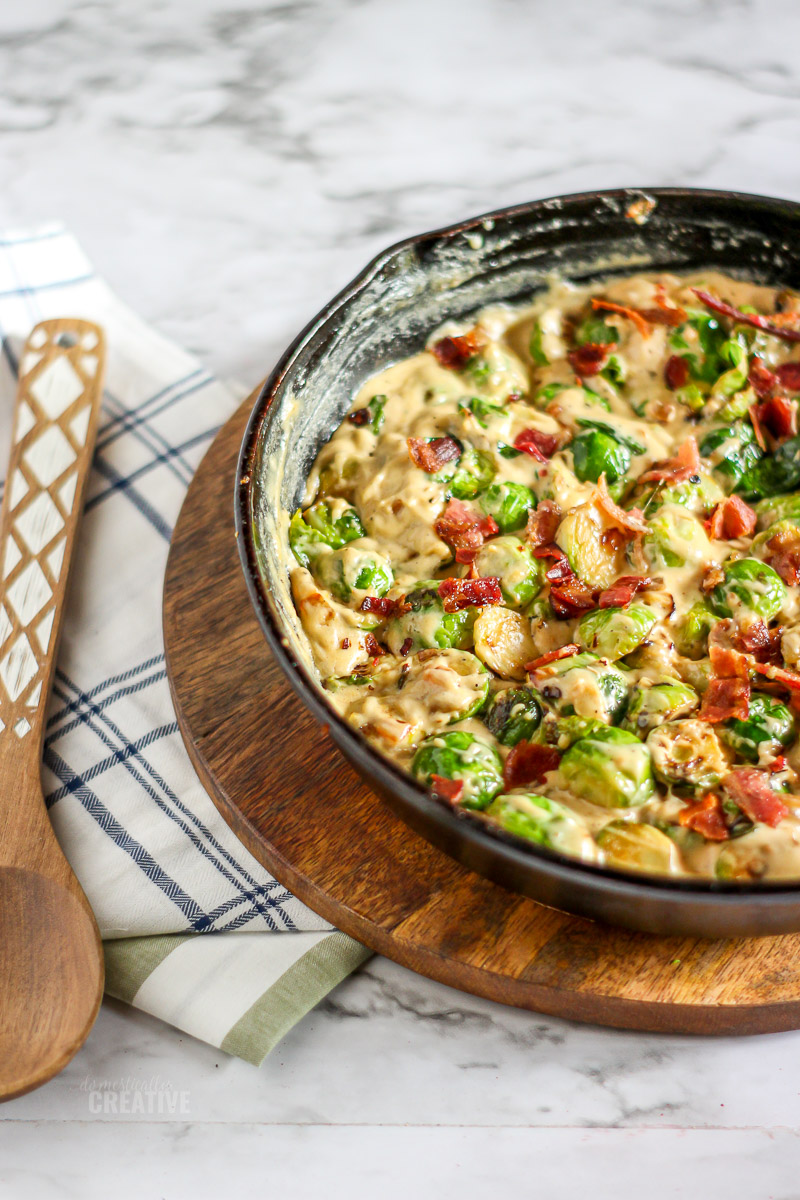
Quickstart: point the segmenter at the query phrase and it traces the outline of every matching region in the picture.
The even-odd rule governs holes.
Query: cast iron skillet
[[[414,830],[473,870],[513,890],[560,909],[649,932],[714,937],[774,934],[800,930],[800,883],[724,883],[635,875],[581,863],[515,838],[469,814],[456,813],[433,799],[410,777],[376,751],[328,705],[309,656],[288,589],[287,517],[301,502],[304,480],[319,449],[339,424],[360,382],[385,366],[420,350],[431,330],[448,317],[462,317],[491,302],[526,302],[554,271],[577,281],[647,269],[691,270],[711,266],[772,285],[800,286],[800,204],[729,192],[653,188],[579,194],[520,205],[400,242],[380,255],[312,321],[289,348],[264,386],[250,418],[241,449],[235,499],[239,552],[251,600],[270,647],[296,692],[331,734],[350,762]]]

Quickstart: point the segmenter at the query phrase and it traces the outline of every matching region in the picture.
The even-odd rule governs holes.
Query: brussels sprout
[[[472,643],[472,630],[475,619],[475,610],[470,608],[451,613],[446,612],[438,592],[439,580],[427,580],[416,583],[411,591],[406,594],[405,599],[408,610],[389,620],[386,626],[384,635],[386,643],[394,655],[406,654],[432,647],[466,649]]]
[[[585,404],[603,409],[607,412],[611,412],[610,403],[606,398],[585,385],[558,383],[554,382],[546,385],[537,392],[534,398],[534,403],[537,408],[544,410],[560,394],[565,391],[574,391],[578,389],[582,391]]]
[[[411,769],[414,776],[425,785],[429,787],[433,774],[451,780],[460,780],[464,786],[459,803],[464,808],[480,810],[486,808],[503,787],[502,763],[497,751],[467,731],[451,731],[426,739],[419,747],[412,761]]]
[[[575,330],[574,339],[577,345],[590,344],[608,344],[619,341],[619,333],[616,325],[611,323],[612,318],[603,316],[592,310],[580,323]]]
[[[730,396],[744,388],[747,383],[749,367],[749,360],[747,350],[743,342],[734,337],[723,342],[719,348],[719,356],[722,362],[729,364],[729,369],[717,378],[712,389],[712,395],[716,397],[723,396]]]
[[[726,497],[722,489],[709,473],[701,470],[698,474],[683,482],[667,486],[659,484],[653,486],[647,485],[642,489],[637,489],[633,497],[628,503],[643,509],[649,516],[664,505],[680,505],[692,513],[699,516],[714,508],[719,501]]]
[[[289,528],[289,543],[294,554],[301,566],[308,567],[312,559],[326,546],[335,550],[356,539],[366,535],[357,512],[354,508],[339,500],[331,501],[319,500],[303,513],[298,510],[292,517]]]
[[[620,555],[612,543],[602,537],[606,527],[606,521],[594,501],[588,501],[571,509],[566,513],[557,530],[555,541],[566,554],[573,571],[592,588],[602,589],[609,586],[618,575],[625,556]]]
[[[677,641],[679,652],[685,656],[695,659],[703,657],[707,651],[708,635],[711,629],[718,621],[718,617],[703,601],[695,603],[684,616],[679,629]]]
[[[605,722],[592,718],[581,717],[574,715],[563,717],[557,717],[553,712],[545,712],[540,728],[534,740],[540,743],[555,746],[564,751],[581,739],[590,736],[599,730],[603,730],[607,727]]]
[[[554,800],[540,795],[511,793],[497,796],[486,810],[486,816],[497,822],[504,830],[535,843],[571,856],[590,857],[591,843],[585,823],[573,811]]]
[[[513,532],[526,524],[529,510],[536,508],[537,502],[534,493],[524,484],[505,481],[491,484],[480,498],[480,506],[486,515],[493,517],[503,534]]]
[[[656,613],[645,604],[632,604],[627,607],[614,607],[594,610],[581,618],[577,631],[578,643],[585,649],[596,652],[600,657],[614,661],[630,653],[644,641],[656,622]]]
[[[474,447],[466,441],[462,441],[462,452],[459,458],[445,465],[443,469],[434,476],[437,481],[446,484],[447,495],[462,499],[470,499],[475,497],[490,484],[495,474],[495,467],[491,455]]]
[[[752,468],[762,457],[762,452],[756,441],[752,425],[748,422],[741,421],[733,424],[712,429],[702,439],[699,446],[700,454],[711,461],[715,476],[726,491],[731,491],[744,474]]]
[[[473,631],[475,653],[490,669],[503,678],[524,680],[526,676],[525,665],[537,656],[537,649],[531,633],[530,621],[521,614],[499,605],[488,605],[481,610],[475,620]]]
[[[777,572],[767,564],[751,557],[732,561],[723,566],[725,579],[709,594],[709,602],[716,613],[723,617],[731,617],[734,613],[744,610],[768,621],[776,615],[786,601],[786,588]]]
[[[691,378],[712,385],[727,364],[720,354],[721,347],[727,339],[726,333],[715,316],[700,310],[690,310],[687,322],[672,334],[669,340],[671,348],[682,355],[688,362]]]
[[[800,484],[800,437],[794,437],[781,444],[769,455],[762,458],[744,473],[733,489],[747,500],[756,500],[794,491]]]
[[[543,578],[542,560],[536,559],[526,545],[512,534],[493,538],[482,546],[475,560],[475,566],[480,578],[494,577],[499,580],[505,603],[511,607],[518,608],[530,603],[540,589]]]
[[[696,516],[677,505],[663,503],[648,522],[648,529],[643,540],[643,550],[649,564],[653,569],[659,569],[682,566],[687,563],[707,563],[712,556],[711,544],[701,521]]]
[[[724,723],[719,730],[719,736],[738,756],[752,762],[758,762],[763,751],[778,754],[794,740],[796,733],[794,717],[786,705],[769,695],[761,693],[753,693],[750,698],[749,713],[746,720],[732,719]]]
[[[606,864],[614,868],[634,870],[663,875],[672,873],[677,863],[677,854],[675,846],[668,836],[652,825],[615,819],[599,830],[596,836],[597,843],[603,851]]]
[[[782,538],[793,539],[797,537],[797,532],[800,525],[800,517],[779,520],[767,529],[757,534],[751,544],[749,551],[751,557],[767,558],[774,548],[771,544],[773,538]]]
[[[746,836],[725,843],[721,849],[715,865],[715,877],[722,881],[748,881],[763,878],[768,869],[768,849],[760,838],[751,838]]]
[[[535,320],[531,333],[529,345],[529,353],[534,363],[538,366],[545,366],[549,365],[549,360],[543,348],[543,331],[540,322]]]
[[[458,406],[460,410],[470,412],[474,417],[478,425],[483,429],[487,428],[489,419],[493,416],[503,417],[508,415],[508,409],[500,405],[495,404],[481,397],[468,397],[460,400]]]
[[[759,501],[755,506],[757,517],[757,529],[764,531],[775,523],[782,520],[800,520],[800,492],[791,494],[771,497]]]
[[[728,766],[717,737],[710,725],[702,720],[688,718],[666,722],[650,732],[646,743],[652,757],[653,769],[658,778],[668,784],[684,784],[697,788],[714,787],[728,771]]]
[[[649,752],[647,748],[636,736],[625,730],[612,727],[594,733],[577,741],[561,758],[560,771],[574,794],[596,805],[611,808],[626,808],[640,805],[652,798],[654,791]]]
[[[573,470],[579,480],[597,482],[604,473],[610,486],[625,478],[630,467],[631,459],[631,451],[613,436],[598,429],[590,429],[579,433],[570,444],[573,457]]]
[[[360,547],[352,543],[329,553],[320,553],[313,559],[312,570],[317,581],[343,603],[348,603],[353,597],[354,592],[379,596],[384,596],[392,585],[394,578],[391,564],[385,556],[371,549]]]
[[[651,729],[675,718],[687,715],[699,706],[699,698],[695,690],[678,679],[670,678],[648,687],[640,683],[633,688],[626,714],[620,726],[629,730],[643,739]]]
[[[542,710],[534,692],[530,688],[509,688],[493,693],[482,714],[482,719],[490,731],[501,744],[512,747],[522,740],[530,740],[541,724]]]
[[[324,680],[324,686],[326,690],[333,692],[338,692],[345,688],[354,687],[360,687],[374,684],[375,676],[369,673],[365,672],[363,673],[356,673],[341,677],[331,676]]]
[[[547,708],[558,716],[576,716],[610,722],[620,715],[627,698],[627,682],[620,672],[591,653],[581,653],[546,664],[532,674],[532,681],[537,688]]]

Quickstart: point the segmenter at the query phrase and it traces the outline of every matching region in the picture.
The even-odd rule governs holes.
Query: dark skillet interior
[[[240,553],[250,595],[264,632],[292,686],[330,732],[351,763],[413,829],[472,869],[509,888],[557,908],[654,933],[717,937],[773,934],[800,930],[800,884],[728,884],[637,876],[580,863],[520,841],[468,814],[456,814],[429,797],[412,779],[376,751],[328,706],[316,677],[292,603],[288,582],[287,514],[296,510],[317,451],[338,425],[364,378],[421,349],[430,333],[442,320],[464,316],[492,302],[527,302],[554,271],[576,281],[649,269],[691,270],[711,266],[764,283],[800,287],[800,204],[734,193],[659,188],[582,194],[519,206],[399,243],[374,260],[298,337],[267,382],[252,413],[242,447],[236,493],[236,513]],[[643,196],[656,202],[647,222],[639,224],[626,213]]]

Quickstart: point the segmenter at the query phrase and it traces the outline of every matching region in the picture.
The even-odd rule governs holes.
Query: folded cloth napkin
[[[55,830],[96,914],[105,946],[107,992],[239,1057],[259,1064],[283,1033],[369,955],[362,946],[324,922],[273,879],[235,838],[202,788],[182,744],[168,690],[161,632],[161,592],[170,536],[192,474],[219,428],[243,396],[214,378],[197,361],[146,326],[95,275],[76,241],[60,226],[0,236],[0,462],[7,461],[19,349],[40,319],[64,316],[86,317],[105,328],[108,354],[104,406],[72,579],[43,752],[45,795]]]

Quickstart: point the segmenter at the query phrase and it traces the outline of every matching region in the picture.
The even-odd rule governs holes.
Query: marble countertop
[[[63,218],[118,293],[165,333],[198,353],[213,370],[251,384],[262,376],[304,322],[380,248],[401,236],[506,204],[552,194],[626,184],[718,186],[800,199],[799,9],[789,0],[608,0],[604,5],[488,0],[235,1],[209,0],[32,0],[0,5],[0,228]],[[737,1040],[655,1036],[591,1028],[508,1009],[437,985],[375,958],[290,1033],[260,1071],[226,1057],[129,1008],[107,1002],[87,1046],[53,1084],[0,1112],[0,1197],[202,1197],[226,1194],[306,1196],[324,1186],[327,1196],[482,1196],[499,1187],[545,1196],[629,1199],[686,1196],[789,1200],[800,1195],[800,1033]],[[95,1080],[113,1088],[117,1104],[97,1112]]]

